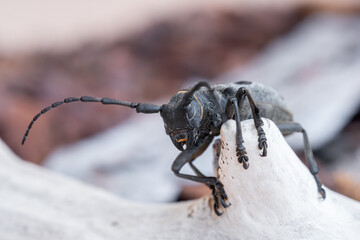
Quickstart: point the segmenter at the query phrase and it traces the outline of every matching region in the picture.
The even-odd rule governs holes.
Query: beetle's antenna
[[[119,105],[128,107],[132,108],[136,108],[136,112],[141,113],[156,113],[161,111],[161,106],[154,105],[152,104],[138,103],[122,101],[114,99],[108,98],[100,98],[85,96],[83,96],[79,98],[72,97],[66,98],[62,101],[56,102],[49,106],[45,108],[33,118],[28,127],[23,137],[22,142],[22,146],[25,142],[27,137],[28,137],[30,129],[31,129],[34,123],[40,116],[44,114],[50,110],[59,106],[63,104],[64,103],[68,103],[80,101],[81,102],[99,102],[106,105]]]
[[[193,96],[194,93],[202,87],[205,87],[209,89],[209,90],[213,90],[212,89],[208,82],[204,81],[201,81],[196,84],[187,92],[185,94],[182,99],[181,104],[184,108],[185,107],[191,103]]]

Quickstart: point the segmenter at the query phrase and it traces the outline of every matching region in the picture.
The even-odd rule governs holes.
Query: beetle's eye
[[[190,104],[187,109],[186,114],[188,120],[190,121],[195,117],[196,113],[194,107]]]
[[[197,102],[193,101],[192,103],[188,105],[186,111],[186,115],[189,125],[195,128],[200,127],[201,117],[201,110],[199,105]]]

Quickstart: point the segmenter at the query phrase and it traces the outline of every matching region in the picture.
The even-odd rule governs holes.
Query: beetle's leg
[[[212,191],[211,191],[213,196],[214,202],[214,209],[215,213],[219,216],[223,214],[217,210],[220,208],[219,202],[220,200],[221,205],[225,208],[229,207],[231,204],[226,202],[227,198],[227,196],[223,188],[223,185],[218,180],[219,184],[218,186],[214,185],[210,185],[206,184]],[[192,169],[196,174],[197,176],[202,177],[207,177],[199,171],[193,164],[191,160],[189,163],[189,164]]]
[[[226,203],[226,198],[219,196],[221,191],[220,192],[212,185],[206,185],[212,190],[212,194],[214,198],[215,204],[218,207],[214,207],[215,211],[217,211],[217,209],[219,206],[219,205],[218,201],[220,200],[222,206],[226,208],[230,206],[231,205],[230,203]],[[193,162],[196,159],[193,159],[193,160],[189,162],[189,164],[192,169],[196,174],[197,176],[202,177],[206,177],[201,171],[197,169]],[[217,152],[214,157],[214,161],[218,161],[219,157],[220,149],[220,141],[218,138],[215,144],[214,142],[214,146],[218,146],[218,149],[215,149],[216,153]],[[218,179],[218,177],[216,174],[216,178]],[[225,197],[226,195],[224,191]],[[220,187],[223,188],[223,186]],[[218,211],[217,214],[219,213]]]
[[[213,177],[208,177],[204,176],[201,172],[197,170],[196,173],[201,175],[199,176],[195,176],[187,174],[180,173],[181,168],[187,163],[189,163],[204,152],[209,145],[213,139],[213,136],[206,136],[202,144],[195,147],[191,149],[188,149],[180,153],[173,163],[172,166],[172,171],[179,177],[183,178],[202,183],[210,187],[212,190],[214,198],[214,210],[217,215],[221,214],[218,212],[219,204],[219,199],[224,208],[230,205],[226,204],[227,196],[224,189],[222,184],[217,178]]]
[[[220,154],[221,148],[221,143],[220,139],[218,139],[214,142],[213,147],[214,157],[213,164],[217,166],[216,168],[219,168],[219,166],[218,162]],[[196,175],[202,177],[206,177],[201,171],[197,169],[197,168],[193,163],[194,159],[190,161],[189,160],[189,164],[192,170],[194,171]],[[216,177],[218,178],[217,174]]]
[[[247,153],[243,143],[244,142],[242,134],[241,125],[240,113],[239,108],[241,108],[243,104],[244,100],[244,96],[245,95],[241,96],[239,100],[240,101],[238,104],[238,100],[236,97],[232,97],[228,100],[226,108],[226,114],[227,114],[229,118],[235,118],[236,124],[236,152],[238,159],[239,163],[242,163],[244,168],[247,169],[249,166]]]
[[[216,178],[220,179],[219,178],[219,172],[218,172],[220,168],[219,164],[219,160],[221,151],[221,141],[220,139],[216,139],[213,145],[213,167]],[[221,202],[224,207],[225,204],[227,208],[229,206],[232,204],[230,203]],[[220,201],[223,201],[222,197],[221,199],[220,197]],[[213,194],[214,196],[214,193]],[[215,194],[216,196],[216,193]]]
[[[195,159],[191,161],[190,160],[189,164],[191,168],[195,173],[196,175],[202,177],[206,177],[201,171],[197,169],[195,165],[193,165],[193,162]]]
[[[240,88],[237,93],[236,95],[238,99],[244,96],[244,95],[248,98],[251,109],[254,122],[258,135],[258,148],[263,150],[261,156],[266,156],[267,154],[267,147],[268,147],[266,138],[265,133],[262,127],[264,123],[263,122],[260,116],[260,112],[258,107],[256,105],[249,91],[245,88]]]
[[[304,147],[305,157],[307,162],[309,166],[309,169],[312,175],[313,175],[317,185],[318,191],[323,199],[325,199],[326,195],[325,191],[322,187],[322,183],[317,175],[319,172],[319,168],[313,154],[307,134],[305,130],[299,123],[293,122],[282,122],[277,124],[278,127],[282,133],[282,134],[287,135],[296,132],[301,132],[303,135]]]

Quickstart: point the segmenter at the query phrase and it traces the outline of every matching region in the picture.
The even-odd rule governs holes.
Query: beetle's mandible
[[[32,119],[21,142],[24,143],[34,123],[40,116],[48,111],[65,103],[76,102],[98,102],[108,105],[120,105],[135,108],[137,113],[159,113],[163,119],[166,133],[174,144],[181,152],[172,164],[172,171],[179,177],[202,183],[211,188],[214,199],[214,210],[217,215],[221,215],[220,207],[230,207],[222,184],[217,178],[204,176],[192,163],[195,159],[205,151],[215,136],[219,135],[222,124],[229,119],[234,119],[236,123],[236,149],[238,160],[246,170],[250,166],[241,131],[241,121],[252,118],[258,134],[258,147],[262,152],[262,156],[266,157],[268,145],[265,133],[262,128],[263,122],[261,117],[269,118],[276,124],[284,135],[300,131],[303,135],[305,156],[312,174],[316,182],[319,193],[323,199],[326,195],[318,176],[319,169],[313,155],[306,132],[299,123],[293,121],[292,115],[286,106],[282,97],[274,90],[261,84],[245,81],[240,81],[235,83],[221,84],[211,86],[207,81],[200,81],[191,88],[179,91],[170,99],[169,103],[159,106],[151,104],[129,102],[108,98],[98,98],[85,96],[77,98],[71,97],[55,103],[45,108]],[[187,162],[194,171],[195,175],[184,174],[179,171]]]

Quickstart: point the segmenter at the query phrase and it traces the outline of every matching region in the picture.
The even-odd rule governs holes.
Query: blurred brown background
[[[275,39],[287,33],[301,21],[316,12],[334,12],[344,15],[358,15],[360,8],[356,1],[312,1],[299,3],[299,1],[260,1],[255,5],[250,2],[220,1],[209,4],[205,1],[200,1],[196,4],[184,2],[168,6],[164,2],[155,0],[151,3],[135,1],[131,4],[109,2],[108,6],[95,2],[79,1],[71,5],[70,3],[51,6],[43,1],[36,1],[28,5],[16,6],[10,1],[4,1],[0,14],[0,57],[0,136],[20,157],[40,165],[46,156],[58,146],[71,143],[94,134],[121,122],[133,114],[132,110],[96,104],[84,105],[80,103],[70,104],[57,110],[51,111],[37,121],[29,137],[27,144],[21,146],[21,139],[31,119],[43,108],[66,97],[85,95],[116,98],[136,102],[142,101],[151,102],[161,98],[168,98],[182,86],[184,81],[193,77],[214,78],[229,70],[243,65],[253,58]],[[321,172],[326,184],[359,200],[358,183],[345,174],[340,173],[335,176]],[[356,115],[347,129],[354,127],[354,122],[358,123],[359,119]]]

